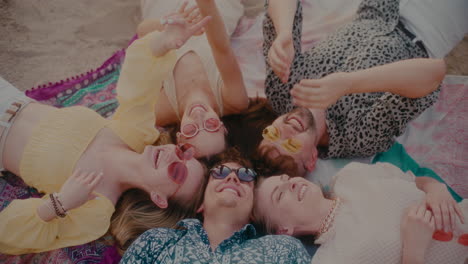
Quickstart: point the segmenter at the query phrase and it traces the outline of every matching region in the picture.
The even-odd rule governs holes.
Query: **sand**
[[[74,1],[52,0],[0,0],[0,75],[22,90],[51,81],[57,81],[97,67],[119,49],[124,48],[133,35],[140,18],[139,1],[111,0],[84,0]]]
[[[82,73],[99,66],[106,59],[119,49],[124,48],[135,32],[136,27],[141,18],[139,1],[115,0],[83,0],[75,1],[53,0],[0,0],[0,75],[21,90],[25,90],[37,85],[59,80]],[[449,73],[455,74],[468,75],[468,37],[448,56]],[[246,7],[246,13],[255,13],[262,5],[262,0],[244,0]]]

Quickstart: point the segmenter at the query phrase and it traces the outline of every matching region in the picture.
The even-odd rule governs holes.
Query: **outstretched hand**
[[[190,26],[194,25],[201,21],[203,18],[197,5],[194,5],[189,8],[187,8],[188,4],[188,1],[184,1],[182,5],[180,7],[177,12],[181,17],[183,17],[188,24]],[[204,29],[203,27],[198,31],[193,34],[196,36],[200,35],[204,33]],[[162,19],[167,19],[168,16],[166,16]]]
[[[94,172],[85,172],[78,169],[67,180],[62,187],[59,193],[60,202],[62,203],[65,210],[70,210],[78,207],[82,205],[92,198],[96,197],[92,193],[94,189],[102,179],[103,174]]]
[[[268,61],[271,67],[274,72],[280,79],[283,83],[287,82],[289,78],[291,65],[294,58],[294,49],[292,36],[289,34],[278,34],[268,52]]]
[[[188,23],[179,13],[175,13],[161,19],[161,24],[164,25],[164,28],[161,35],[154,39],[153,38],[151,46],[154,56],[160,56],[173,49],[177,49],[184,45],[189,38],[203,30],[203,28],[208,22],[211,18],[210,16],[205,17],[200,20],[194,24]]]
[[[347,73],[340,73],[333,73],[320,79],[305,79],[296,84],[290,92],[293,98],[293,101],[295,105],[313,109],[325,109],[337,101],[349,92],[351,85],[346,77]]]

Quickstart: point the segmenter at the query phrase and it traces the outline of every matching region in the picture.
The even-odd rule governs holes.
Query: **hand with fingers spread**
[[[91,199],[95,197],[92,193],[95,188],[99,183],[103,177],[103,173],[91,172],[85,172],[81,170],[76,170],[67,180],[62,187],[58,195],[63,207],[67,211],[78,207],[82,205]]]
[[[333,73],[320,79],[306,79],[302,80],[292,88],[290,92],[291,94],[295,105],[313,109],[325,109],[337,101],[349,92],[351,85],[347,77],[347,73],[338,72],[340,73]]]
[[[419,202],[407,208],[406,212],[403,216],[401,223],[401,237],[403,246],[402,255],[402,263],[423,263],[426,250],[430,244],[435,227],[434,222],[434,218],[431,211],[427,210],[426,206],[424,202]]]
[[[288,33],[289,34],[278,34],[273,42],[271,47],[268,53],[268,61],[275,74],[280,78],[283,83],[287,82],[289,78],[291,65],[294,58],[294,49],[292,35]]]
[[[445,184],[437,182],[432,183],[426,187],[426,196],[425,200],[427,205],[431,210],[434,216],[436,229],[442,231],[446,233],[454,231],[456,217],[459,217],[460,222],[464,223],[464,217],[459,206],[453,198],[449,192]]]
[[[212,18],[208,16],[201,19],[195,24],[191,24],[186,21],[179,13],[175,13],[167,16],[161,19],[161,23],[164,27],[162,33],[152,40],[151,47],[154,56],[160,56],[173,49],[177,49],[184,45],[189,38],[201,31],[206,24]]]
[[[198,6],[194,5],[187,9],[188,3],[189,2],[185,1],[184,1],[182,5],[180,7],[177,12],[181,17],[185,19],[185,20],[189,26],[192,26],[196,24],[201,21],[203,17],[202,16],[198,7]],[[203,27],[198,31],[193,34],[193,35],[197,36],[202,34],[204,33],[204,29]],[[167,16],[163,18],[163,21],[167,19]]]

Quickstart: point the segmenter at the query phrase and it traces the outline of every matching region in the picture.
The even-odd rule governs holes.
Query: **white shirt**
[[[404,173],[396,167],[388,163],[378,163],[374,165],[353,162],[344,167],[336,176],[334,189],[336,196],[341,198],[341,203],[337,209],[334,221],[329,231],[318,238],[315,242],[321,245],[313,257],[312,264],[335,263],[360,264],[371,264],[375,263],[396,264],[401,263],[402,247],[400,235],[400,223],[406,207],[423,199],[424,193],[417,188],[414,181],[414,175],[410,172]],[[468,223],[462,224],[457,220],[453,239],[449,242],[440,242],[433,239],[426,252],[426,264],[446,263],[463,264],[468,255],[467,247],[457,243],[458,236],[468,231]],[[468,217],[468,200],[463,200],[460,206],[464,215]]]
[[[418,39],[422,40],[431,58],[443,58],[463,39],[464,35],[468,33],[468,0],[401,0],[400,5],[400,11],[401,19],[408,30],[415,34]]]

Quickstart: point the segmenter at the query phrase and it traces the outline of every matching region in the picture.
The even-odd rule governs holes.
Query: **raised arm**
[[[159,137],[159,132],[154,125],[156,121],[155,111],[155,107],[158,100],[163,81],[172,71],[176,62],[176,55],[172,50],[181,47],[192,36],[201,30],[206,23],[210,20],[210,16],[202,19],[197,23],[193,25],[186,22],[185,19],[178,14],[174,14],[167,17],[164,21],[164,30],[161,32],[155,31],[142,38],[135,41],[127,50],[126,56],[117,85],[117,98],[120,104],[116,112],[112,118],[113,120],[110,126],[128,146],[137,152],[142,152],[145,146],[153,143]]]
[[[445,75],[446,70],[444,61],[440,59],[431,59],[419,58],[400,61],[363,70],[347,73],[334,73],[320,79],[305,79],[295,85],[291,92],[296,104],[310,108],[325,108],[333,104],[341,97],[347,94],[358,93],[383,92],[388,92],[410,98],[418,98],[426,96],[438,88]]]
[[[276,31],[278,35],[283,34],[287,34],[291,35],[292,31],[294,18],[297,6],[297,0],[269,0],[269,6],[267,11],[274,24]]]
[[[205,30],[206,36],[210,45],[215,62],[223,80],[224,84],[222,91],[222,96],[224,104],[224,114],[239,113],[248,107],[248,98],[241,71],[234,53],[230,45],[229,37],[226,31],[225,25],[216,5],[214,0],[196,0],[197,4],[201,12],[202,16],[212,16],[212,21],[205,26]]]
[[[297,6],[297,0],[270,0],[268,6],[268,14],[273,22],[275,29],[277,35],[268,53],[268,62],[275,73],[279,77],[283,83],[287,83],[290,73],[290,67],[294,57],[294,53],[293,38],[292,34],[294,18]]]
[[[164,26],[160,21],[164,21],[167,16],[165,16],[159,19],[148,19],[141,22],[137,27],[137,34],[139,38],[143,37],[148,34],[154,31],[163,31]],[[201,19],[200,13],[196,5],[189,8],[187,8],[189,2],[184,1],[177,11],[172,14],[177,13],[186,20],[190,24],[194,24],[198,23]],[[198,35],[204,32],[202,30],[194,35]]]

